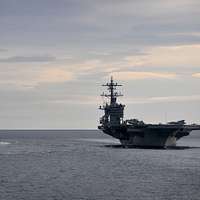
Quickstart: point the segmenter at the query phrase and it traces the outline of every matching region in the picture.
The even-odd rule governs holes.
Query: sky
[[[179,120],[185,119],[189,123],[200,123],[200,20],[200,0],[195,0],[71,0],[0,0],[0,129],[47,129],[97,129],[99,118],[103,113],[97,108],[104,100],[99,96],[104,89],[100,85],[110,80],[111,74],[117,82],[123,84],[121,92],[125,95],[118,100],[125,104],[125,118],[137,118],[149,123],[155,123]]]

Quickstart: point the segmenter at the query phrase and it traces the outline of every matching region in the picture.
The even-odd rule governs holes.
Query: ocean
[[[117,140],[103,134],[100,131],[94,130],[15,130],[11,131],[5,130],[0,130],[0,200],[200,200],[200,132],[194,132],[189,136],[182,138],[178,143],[178,147],[174,149],[152,149],[122,148]]]

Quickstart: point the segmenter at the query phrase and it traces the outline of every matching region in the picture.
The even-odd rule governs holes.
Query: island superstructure
[[[200,130],[200,125],[194,124],[190,125],[186,125],[185,121],[183,120],[175,122],[171,122],[164,124],[158,123],[160,124],[147,124],[142,121],[135,119],[124,120],[124,111],[125,105],[117,102],[118,97],[122,96],[122,94],[117,92],[117,87],[123,86],[114,82],[112,76],[109,83],[101,85],[108,88],[108,93],[103,93],[101,96],[108,98],[109,102],[98,108],[104,111],[104,115],[100,119],[100,125],[97,127],[105,133],[109,135],[120,140],[121,144],[124,146],[151,147],[160,148],[164,148],[172,146],[176,146],[176,141],[182,137],[189,135],[190,132],[194,130]]]

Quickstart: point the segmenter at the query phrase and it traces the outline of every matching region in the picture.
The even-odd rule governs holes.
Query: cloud
[[[44,83],[48,84],[52,84],[61,83],[73,80],[75,79],[74,73],[62,67],[42,66],[36,66],[33,68],[22,65],[21,66],[4,68],[0,69],[0,88],[6,88],[27,89],[32,89],[39,85]]]
[[[63,69],[55,68],[48,68],[50,69],[46,69],[41,72],[39,76],[37,81],[40,82],[48,82],[55,83],[68,81],[73,79],[74,77],[72,72],[67,71]]]
[[[183,102],[192,102],[196,101],[196,102],[200,101],[200,95],[192,95],[186,96],[168,96],[156,97],[158,96],[150,97],[130,97],[132,98],[124,97],[122,103],[129,104],[147,104],[164,103]],[[100,97],[96,96],[88,95],[89,96],[84,95],[80,95],[76,94],[77,95],[70,95],[65,99],[56,100],[54,99],[49,101],[49,103],[56,104],[80,104],[78,105],[87,104],[94,105],[101,104],[102,99]]]
[[[79,94],[74,95],[70,94],[71,95],[68,95],[67,99],[60,99],[47,101],[52,104],[68,104],[75,105],[73,104],[82,105],[97,105],[97,103],[100,103],[100,97],[96,96],[87,95],[89,96],[83,95],[77,95]]]
[[[133,55],[129,56],[123,54],[116,57],[111,56],[109,60],[104,59],[86,58],[85,60],[82,58],[63,60],[50,56],[40,56],[18,57],[10,57],[7,61],[8,63],[3,64],[1,69],[2,73],[1,83],[14,84],[27,87],[33,87],[41,83],[52,83],[70,81],[78,78],[83,80],[84,78],[89,79],[96,77],[101,78],[112,75],[119,80],[131,80],[154,79],[156,80],[161,79],[168,79],[172,80],[178,78],[184,79],[187,67],[189,69],[188,73],[190,77],[192,73],[194,78],[200,75],[194,74],[195,72],[194,68],[200,67],[200,61],[199,57],[200,51],[200,44],[195,45],[164,46],[144,49],[142,53],[138,54],[133,51]],[[44,61],[43,65],[36,66],[35,63],[30,63],[28,68],[26,61],[35,62]],[[44,60],[54,60],[56,61],[47,65]],[[14,69],[8,62],[16,62]],[[8,65],[5,69],[6,64]]]
[[[105,49],[126,48],[132,46],[155,45],[193,43],[199,41],[198,35],[189,34],[200,31],[199,24],[199,0],[184,0],[164,1],[150,1],[146,0],[136,1],[124,0],[126,1],[112,0],[108,1],[102,0],[87,0],[81,1],[67,0],[60,0],[59,4],[53,1],[45,0],[41,1],[29,0],[20,0],[20,4],[15,1],[0,1],[0,13],[4,27],[4,29],[0,30],[0,34],[3,36],[0,43],[14,45],[23,46],[27,44],[32,47],[36,47],[40,46],[54,49],[61,46],[71,51],[74,47],[83,50],[90,47],[95,50],[102,47]],[[189,33],[181,36],[175,33],[184,33]],[[37,23],[30,23],[30,21],[37,21]]]
[[[152,67],[150,66],[157,67],[185,67],[185,66],[189,68],[192,67],[199,67],[200,65],[200,56],[199,58],[200,52],[200,44],[195,44],[197,45],[186,45],[170,46],[166,46],[154,47],[150,49],[147,49],[147,53],[146,55],[136,56],[135,55],[131,56],[127,56],[125,59],[127,62],[129,66],[147,66]]]
[[[101,72],[109,76],[112,72],[116,77],[120,77],[124,79],[135,79],[158,78],[174,78],[180,75],[190,74],[195,72],[200,65],[200,44],[196,44],[194,45],[183,45],[163,46],[147,47],[143,49],[143,52],[139,54],[134,52],[130,51],[125,54],[122,53],[116,56],[111,55],[110,59],[103,59],[105,58],[98,59],[94,59],[83,61],[79,61],[79,63],[72,63],[72,71],[76,71],[77,74],[86,74],[91,75],[95,73]]]
[[[100,68],[102,64],[101,60],[95,59],[90,59],[92,60],[87,60],[82,62],[78,64],[76,64],[73,66],[73,70],[79,72],[87,72],[91,70],[93,70],[97,68]]]
[[[4,49],[0,48],[0,52],[6,52],[7,50],[8,49]]]
[[[6,58],[0,58],[0,62],[3,63],[17,63],[32,62],[48,62],[55,61],[56,59],[56,57],[50,56],[46,55],[48,56],[43,55],[45,56],[14,56]]]
[[[125,103],[130,104],[143,104],[160,103],[177,102],[185,102],[198,101],[196,102],[200,101],[200,95],[190,95],[188,96],[170,96],[154,97],[147,97],[139,98],[141,97],[130,98],[126,98],[124,101]]]
[[[151,72],[139,72],[129,71],[125,71],[123,72],[115,72],[111,74],[111,75],[115,77],[115,79],[120,80],[130,80],[147,79],[173,79],[177,77],[177,75],[173,73],[167,73]]]
[[[192,77],[199,78],[200,78],[200,73],[196,73],[192,74]]]

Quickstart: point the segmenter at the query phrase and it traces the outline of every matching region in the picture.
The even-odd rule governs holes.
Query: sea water
[[[200,132],[194,132],[189,136],[182,138],[178,143],[178,148],[172,149],[151,149],[123,148],[119,145],[118,141],[95,130],[79,130],[75,131],[55,130],[36,131],[24,130],[11,131],[1,130],[0,133],[0,200],[80,200],[163,200],[200,200]]]

